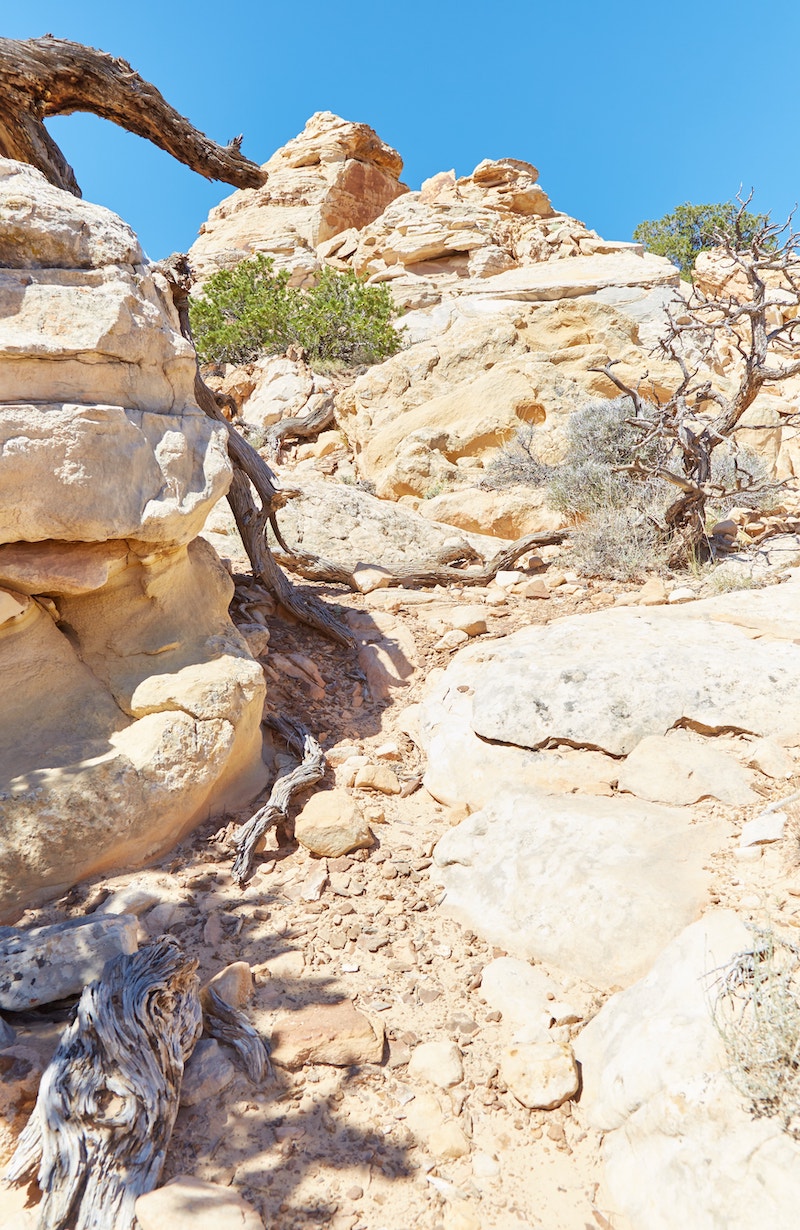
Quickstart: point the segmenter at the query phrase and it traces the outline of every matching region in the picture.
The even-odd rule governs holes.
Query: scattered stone
[[[392,741],[387,741],[377,748],[375,752],[375,756],[380,759],[393,760],[400,760],[400,751],[396,742]]]
[[[422,1079],[440,1088],[447,1089],[459,1084],[463,1079],[463,1064],[460,1050],[454,1042],[433,1041],[418,1045],[413,1051],[408,1066],[408,1079]]]
[[[328,873],[326,863],[324,858],[314,864],[309,871],[300,886],[300,895],[303,900],[313,902],[319,901],[322,895],[325,886],[328,881]]]
[[[466,605],[453,608],[444,614],[443,618],[451,628],[465,633],[469,638],[486,632],[487,628],[486,612],[483,607],[475,605]]]
[[[580,1084],[579,1072],[571,1048],[567,1045],[560,1045],[551,1039],[540,1042],[515,1044],[503,1050],[500,1062],[500,1075],[516,1099],[530,1109],[551,1110],[565,1102],[577,1092]]]
[[[264,1223],[255,1210],[231,1188],[184,1175],[171,1179],[166,1185],[137,1198],[135,1210],[139,1230],[163,1230],[168,1227],[172,1230],[264,1230]]]
[[[449,651],[458,648],[469,640],[469,635],[464,631],[460,629],[449,629],[434,646],[434,649],[440,651]]]
[[[787,817],[785,812],[778,810],[771,812],[767,812],[745,823],[742,829],[739,843],[741,848],[771,843],[783,839]]]
[[[551,595],[551,590],[543,578],[532,578],[515,585],[513,588],[514,593],[524,598],[531,599],[549,599]]]
[[[235,1069],[215,1039],[201,1039],[197,1044],[185,1067],[180,1102],[182,1106],[195,1106],[220,1093],[231,1084],[235,1076]]]
[[[504,590],[509,589],[517,583],[525,580],[525,574],[518,570],[499,570],[494,578],[494,584]]]
[[[121,953],[132,954],[138,949],[138,920],[132,916],[92,915],[26,931],[0,927],[0,1010],[21,1011],[79,994],[88,983],[100,977],[107,961]]]
[[[112,893],[100,904],[95,912],[97,915],[106,914],[119,915],[123,914],[139,916],[147,910],[156,905],[162,900],[163,891],[133,883]]]
[[[470,1150],[470,1142],[462,1129],[455,1121],[450,1120],[434,1128],[428,1135],[428,1147],[434,1157],[450,1160],[467,1155]]]
[[[751,787],[750,776],[733,757],[715,747],[711,740],[697,741],[683,732],[677,731],[667,736],[653,735],[643,738],[629,755],[619,771],[619,789],[649,800],[678,806],[692,804],[704,798],[713,797],[729,804],[738,805],[756,802],[759,797]]]
[[[364,594],[372,592],[377,589],[389,587],[391,579],[391,573],[379,567],[372,565],[358,564],[352,572],[353,580],[359,592]]]
[[[667,600],[669,605],[673,605],[691,602],[697,599],[697,595],[694,590],[687,586],[678,586],[670,592]]]
[[[232,963],[216,973],[202,990],[213,989],[222,1000],[233,1008],[242,1008],[251,997],[253,990],[253,975],[250,965],[243,960]]]
[[[490,962],[482,972],[480,988],[482,995],[491,1008],[502,1014],[502,1018],[514,1026],[538,1029],[545,1033],[552,1025],[565,1023],[568,1019],[580,1020],[582,1015],[578,1010],[563,1002],[562,992],[557,982],[541,968],[519,959],[510,957],[500,957]]]
[[[333,789],[316,792],[309,798],[295,820],[295,835],[298,841],[313,854],[335,858],[355,850],[370,847],[375,840],[354,799],[345,790]],[[369,769],[365,766],[356,774],[356,785],[360,776]]]
[[[359,789],[373,790],[384,794],[393,795],[400,794],[401,790],[400,782],[392,769],[387,765],[366,765],[357,772],[354,785]]]
[[[668,601],[668,596],[666,587],[662,579],[658,577],[652,577],[642,586],[637,595],[637,599],[638,605],[645,606],[659,605]]]
[[[336,1004],[311,1004],[281,1015],[273,1028],[271,1042],[271,1059],[277,1065],[292,1069],[315,1063],[345,1066],[370,1062],[379,1063],[382,1059],[384,1044],[384,1032],[381,1022],[372,1022],[355,1008],[349,999]]]
[[[774,740],[765,738],[757,740],[749,747],[747,765],[773,779],[785,779],[793,776],[795,764],[794,759],[788,751]]]

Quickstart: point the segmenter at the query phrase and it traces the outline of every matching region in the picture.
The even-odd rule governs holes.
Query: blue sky
[[[756,187],[755,206],[783,218],[799,198],[800,5],[778,0],[761,13],[751,0],[673,0],[668,4],[574,0],[497,0],[492,4],[452,0],[307,0],[303,4],[271,0],[138,0],[135,4],[105,0],[32,0],[13,6],[5,0],[1,34],[22,39],[48,33],[85,42],[125,58],[197,126],[222,143],[244,131],[243,151],[259,163],[300,130],[313,111],[328,110],[372,125],[405,159],[404,181],[413,188],[440,169],[468,174],[483,157],[511,156],[533,162],[556,208],[575,215],[606,238],[627,239],[638,220],[660,216],[684,201],[728,200],[742,184]],[[209,209],[231,191],[226,185],[209,183],[144,142],[95,118],[77,115],[50,121],[50,130],[71,161],[85,197],[112,207],[134,226],[153,259],[188,248]]]

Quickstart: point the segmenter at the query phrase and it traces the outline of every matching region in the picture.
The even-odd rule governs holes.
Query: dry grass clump
[[[714,1021],[725,1046],[729,1062],[728,1073],[734,1085],[748,1100],[755,1116],[779,1116],[785,1131],[800,1140],[800,948],[770,928],[754,928],[752,949],[736,955],[719,974],[719,991],[714,1008]]]

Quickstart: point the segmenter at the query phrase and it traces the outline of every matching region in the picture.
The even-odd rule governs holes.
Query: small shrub
[[[366,286],[353,273],[324,269],[316,285],[308,291],[290,287],[288,271],[275,272],[273,258],[263,255],[241,262],[234,270],[221,270],[208,280],[201,296],[190,300],[190,317],[197,352],[201,362],[243,364],[264,354],[279,353],[294,343],[303,347],[316,367],[335,364],[353,366],[374,363],[398,351],[400,338],[392,324],[393,303],[386,285]]]
[[[738,250],[747,246],[755,234],[767,221],[767,215],[749,213],[734,202],[730,202],[695,205],[687,202],[659,219],[643,221],[633,230],[633,239],[643,244],[648,251],[667,258],[677,265],[684,280],[689,280],[698,254],[717,245],[721,233],[729,234]]]
[[[736,1088],[749,1100],[753,1113],[759,1116],[778,1116],[789,1133],[800,1139],[800,948],[779,936],[771,929],[754,929],[752,949],[737,955],[718,975],[718,993],[714,1009],[714,1021],[724,1043],[729,1063],[729,1076]]]
[[[554,472],[552,467],[541,461],[534,452],[535,427],[530,424],[518,430],[512,440],[506,444],[493,456],[480,481],[480,486],[493,490],[501,490],[514,485],[542,486],[549,482]]]
[[[663,481],[643,483],[623,470],[638,457],[643,463],[667,465],[667,457],[657,439],[643,446],[643,431],[629,423],[635,416],[635,410],[629,398],[623,396],[612,400],[591,403],[573,413],[567,426],[567,449],[564,461],[553,470],[549,486],[550,501],[554,507],[573,517],[590,515],[599,509],[624,508],[632,503],[651,510],[657,492],[665,488]]]
[[[655,517],[636,507],[621,507],[610,504],[597,509],[571,532],[572,560],[576,570],[584,575],[606,577],[624,582],[645,580],[651,574],[666,571],[668,555],[668,545]]]

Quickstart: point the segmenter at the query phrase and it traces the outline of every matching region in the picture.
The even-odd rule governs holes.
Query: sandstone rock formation
[[[407,190],[398,182],[403,160],[365,124],[348,123],[326,111],[311,116],[302,133],[278,150],[264,166],[269,178],[263,188],[236,191],[213,210],[190,251],[190,260],[202,279],[220,268],[234,267],[242,258],[261,252],[273,256],[277,269],[290,269],[292,286],[310,285],[322,264],[314,249],[347,228],[363,228],[377,217],[389,203]]]
[[[5,244],[0,282],[0,584],[3,594],[0,655],[5,701],[0,721],[0,917],[12,917],[24,904],[52,895],[95,869],[143,860],[166,848],[213,807],[247,802],[263,784],[260,730],[264,685],[260,670],[227,617],[232,583],[209,546],[195,537],[231,480],[224,432],[199,411],[193,398],[194,355],[180,333],[161,278],[144,260],[136,237],[115,215],[53,187],[34,169],[5,160],[0,166],[0,230]]]

